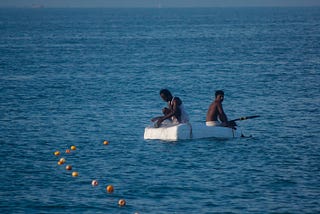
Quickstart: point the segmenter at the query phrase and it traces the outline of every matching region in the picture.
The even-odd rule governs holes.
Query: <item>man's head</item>
[[[167,102],[170,101],[171,101],[172,97],[172,96],[171,92],[167,89],[163,89],[161,90],[160,91],[160,95],[163,100]]]
[[[217,90],[215,93],[215,98],[220,100],[222,102],[224,98],[224,92],[221,90]]]

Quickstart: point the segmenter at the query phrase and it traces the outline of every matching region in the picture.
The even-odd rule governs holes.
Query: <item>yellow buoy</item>
[[[62,165],[63,163],[60,161],[58,161],[58,165]]]
[[[79,175],[78,172],[74,172],[76,171],[72,172],[72,176],[75,177],[77,177]]]
[[[114,187],[112,185],[108,185],[106,189],[108,193],[112,193],[114,191]]]
[[[104,145],[108,145],[109,143],[106,139],[103,143]]]
[[[72,166],[71,165],[67,165],[66,168],[66,170],[72,170]]]
[[[120,199],[118,202],[118,205],[121,206],[125,206],[126,205],[126,201],[124,199]]]
[[[55,156],[59,156],[60,155],[60,151],[55,151],[54,154]]]
[[[76,150],[76,146],[71,146],[71,150]]]

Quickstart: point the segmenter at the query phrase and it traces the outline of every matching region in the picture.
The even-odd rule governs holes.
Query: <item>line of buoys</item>
[[[106,188],[106,192],[110,194],[112,194],[114,191],[114,186],[112,185],[108,185]],[[66,154],[70,154],[71,152],[76,150],[77,149],[76,146],[73,145],[69,148],[71,149],[66,149],[65,152]],[[122,207],[126,205],[126,200],[124,199],[119,199],[118,204],[121,208]],[[61,157],[58,162],[58,165],[63,165],[65,162],[66,164],[66,159],[62,157]],[[91,183],[92,186],[94,187],[98,186],[99,183],[98,180],[92,180]],[[77,177],[79,176],[79,172],[75,171],[74,171],[71,173],[72,177]],[[72,166],[70,165],[66,165],[65,169],[69,171],[72,170]],[[103,141],[103,145],[109,145],[109,141],[105,140]],[[60,156],[60,151],[55,151],[54,154],[56,156]]]
[[[58,165],[64,165],[62,164],[66,163],[66,159],[62,157],[61,157],[58,162]],[[70,149],[66,149],[66,154],[70,154],[71,152],[71,150],[76,150],[76,147],[75,146],[71,146],[71,148]],[[72,170],[72,166],[70,165],[68,165],[64,168],[69,171]],[[74,177],[76,177],[80,174],[77,172],[72,172],[72,174],[70,174]],[[61,154],[60,151],[55,151],[54,154],[55,156],[59,156]]]

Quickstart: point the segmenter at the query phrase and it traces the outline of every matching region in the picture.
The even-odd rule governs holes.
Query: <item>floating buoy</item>
[[[92,186],[97,186],[98,185],[98,181],[96,180],[92,180]]]
[[[106,139],[103,143],[104,145],[108,145],[109,143]]]
[[[69,154],[71,152],[70,149],[66,149],[66,153]]]
[[[54,154],[55,156],[59,156],[60,155],[60,151],[55,151]]]
[[[76,150],[76,146],[71,146],[71,150]]]
[[[112,185],[108,185],[106,189],[108,193],[112,193],[114,191],[114,187]]]
[[[121,206],[125,206],[126,205],[126,201],[124,199],[120,199],[118,202],[118,205]]]
[[[72,176],[75,177],[79,176],[78,175],[78,172],[72,172]]]
[[[71,170],[72,168],[72,166],[71,165],[67,165],[66,168],[66,170]]]
[[[58,165],[62,165],[63,163],[60,161],[58,161]]]
[[[63,165],[66,161],[65,158],[60,158],[59,163],[60,161]]]

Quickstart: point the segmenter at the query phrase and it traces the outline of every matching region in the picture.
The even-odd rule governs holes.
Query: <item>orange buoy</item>
[[[58,165],[62,165],[63,163],[60,161],[58,161]]]
[[[55,151],[54,154],[55,156],[59,156],[60,155],[60,151]]]
[[[108,145],[109,143],[106,139],[103,143],[104,145]]]
[[[66,153],[68,154],[71,153],[70,149],[66,149]]]
[[[112,193],[114,191],[114,187],[112,185],[108,185],[106,189],[108,193]]]
[[[66,170],[72,170],[72,166],[71,165],[67,165],[66,168]]]

